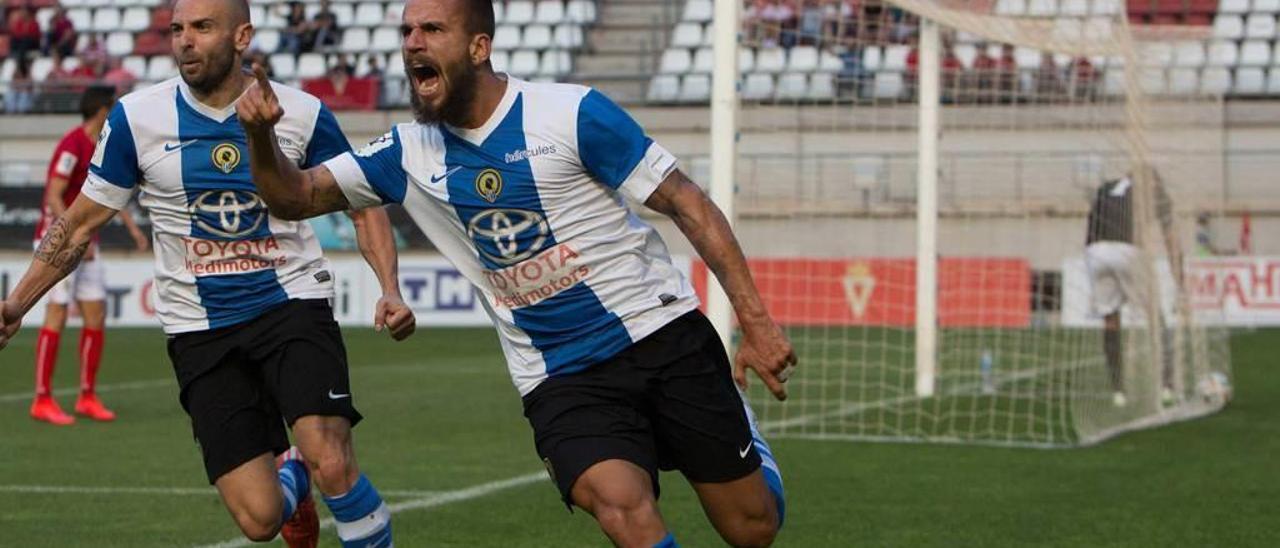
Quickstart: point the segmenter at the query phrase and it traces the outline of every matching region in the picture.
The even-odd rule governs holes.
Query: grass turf
[[[789,516],[778,546],[1004,546],[1027,545],[1076,546],[1275,546],[1280,521],[1273,504],[1280,495],[1280,373],[1270,361],[1278,349],[1277,331],[1254,331],[1232,337],[1237,399],[1223,412],[1206,419],[1130,434],[1088,449],[1040,450],[906,444],[879,444],[779,439],[773,443],[787,481]],[[103,399],[121,415],[118,422],[57,428],[31,421],[25,414],[31,388],[34,329],[27,329],[0,358],[0,546],[190,546],[236,539],[239,534],[215,495],[208,489],[187,418],[179,406],[162,336],[157,330],[110,330],[101,379]],[[423,329],[407,343],[395,344],[370,330],[347,330],[354,391],[366,421],[356,429],[359,462],[382,491],[420,491],[386,497],[391,504],[401,504],[542,470],[491,330]],[[540,479],[455,502],[438,496],[395,515],[394,532],[400,546],[606,546],[590,517],[566,513],[549,481]],[[688,547],[720,545],[689,489],[676,474],[663,475],[663,512],[679,541]],[[54,387],[75,388],[74,329],[66,334]],[[69,409],[75,397],[65,393],[59,400]],[[321,545],[338,546],[330,530]]]

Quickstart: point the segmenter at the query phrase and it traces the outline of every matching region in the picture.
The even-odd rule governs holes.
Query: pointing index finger
[[[265,99],[270,99],[274,98],[274,91],[268,79],[265,69],[261,63],[254,63],[253,68],[254,76]]]

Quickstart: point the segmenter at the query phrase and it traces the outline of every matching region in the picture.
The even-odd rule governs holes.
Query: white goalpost
[[[991,0],[871,0],[797,13],[794,24],[779,24],[733,0],[715,0],[714,17],[710,194],[734,225],[767,306],[789,335],[801,360],[786,403],[774,402],[759,385],[749,395],[774,435],[830,439],[943,442],[1052,447],[1092,444],[1122,432],[1212,413],[1229,398],[1229,356],[1220,310],[1191,298],[1182,263],[1194,215],[1222,208],[1222,98],[1185,85],[1186,74],[1162,61],[1171,40],[1196,40],[1196,35],[1147,32],[1137,39],[1119,2],[1093,0],[1027,13],[1026,4]],[[1096,285],[1108,283],[1085,258],[1087,226],[1099,186],[1120,179],[1132,186],[1131,205],[1123,217],[1133,251],[1118,329],[1105,329]],[[713,277],[708,275],[707,313],[726,339],[733,330],[733,313]]]

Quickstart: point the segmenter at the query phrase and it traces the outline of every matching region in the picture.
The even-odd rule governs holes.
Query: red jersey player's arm
[[[388,216],[381,206],[346,213],[354,223],[358,246],[364,258],[376,275],[382,290],[382,296],[377,303],[374,320],[375,328],[380,331],[385,326],[395,340],[402,340],[412,334],[416,327],[416,320],[411,309],[403,303],[398,280],[398,259],[394,237]]]
[[[119,218],[126,227],[135,243],[137,251],[144,252],[149,249],[149,241],[144,233],[138,225],[130,212],[126,209],[119,210]]]
[[[698,186],[677,169],[670,173],[645,202],[646,206],[670,218],[687,238],[723,286],[736,312],[744,334],[734,364],[734,377],[741,386],[746,384],[745,368],[754,369],[777,399],[786,399],[785,383],[789,374],[788,368],[794,366],[797,360],[790,342],[770,316],[756,288],[742,250],[722,212]]]
[[[53,175],[47,182],[45,196],[45,205],[49,210],[51,214],[51,219],[55,219],[60,216],[66,211],[67,207],[63,200],[63,196],[69,184],[68,180],[65,176]]]
[[[68,209],[49,226],[34,255],[31,265],[5,301],[0,306],[0,348],[4,347],[19,327],[21,319],[47,291],[73,271],[81,261],[89,247],[93,235],[118,212],[80,195]]]

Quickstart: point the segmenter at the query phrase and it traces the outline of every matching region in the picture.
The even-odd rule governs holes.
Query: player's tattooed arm
[[[73,271],[85,256],[90,247],[93,235],[115,215],[117,211],[97,203],[82,194],[49,228],[37,249],[31,265],[0,308],[0,339],[10,336],[24,315],[47,291]],[[5,344],[0,340],[0,349]]]
[[[769,315],[753,280],[742,250],[724,214],[700,188],[677,169],[668,176],[645,202],[647,206],[669,217],[688,239],[724,288],[736,313],[744,336],[734,361],[734,379],[744,388],[747,381],[746,368],[754,369],[777,399],[786,399],[785,383],[797,361],[791,343]]]

